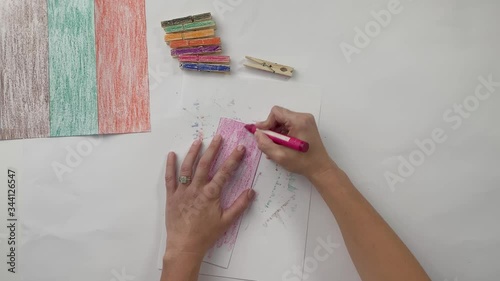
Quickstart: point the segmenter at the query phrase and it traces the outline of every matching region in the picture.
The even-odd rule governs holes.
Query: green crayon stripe
[[[187,31],[192,31],[202,29],[211,28],[215,27],[215,21],[211,20],[206,21],[196,22],[195,22],[184,24],[177,25],[173,26],[168,26],[164,28],[166,32],[167,33],[171,33]]]
[[[212,20],[208,20],[210,21],[195,22],[187,24],[184,25],[184,27],[185,31],[189,31],[193,30],[209,28],[215,27],[215,22]]]
[[[94,21],[94,0],[48,0],[49,44],[50,110],[51,136],[69,136],[98,134],[98,120],[96,74],[95,32]]]
[[[168,33],[182,32],[184,29],[183,25],[181,24],[182,25],[178,25],[165,27],[165,31]]]

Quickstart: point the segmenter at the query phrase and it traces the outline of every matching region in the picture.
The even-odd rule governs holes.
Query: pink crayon
[[[180,55],[178,58],[180,62],[191,62],[212,63],[218,63],[222,64],[231,62],[230,61],[230,57],[228,56],[224,56],[204,55]]]
[[[309,143],[296,138],[277,133],[273,131],[267,130],[263,130],[257,129],[256,125],[250,124],[245,125],[245,130],[246,129],[254,135],[257,130],[265,134],[275,143],[289,148],[298,151],[306,153],[309,149]]]

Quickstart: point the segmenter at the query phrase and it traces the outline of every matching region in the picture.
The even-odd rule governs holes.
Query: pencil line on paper
[[[304,247],[303,264],[302,268],[304,268],[305,264],[306,254],[307,250],[307,246],[309,230],[309,226],[310,214],[312,198],[312,193],[313,189],[312,186],[309,186],[310,190],[309,199],[309,205],[307,219],[306,227],[306,231]],[[302,273],[301,279],[303,279],[304,270]]]
[[[219,267],[220,268],[225,269],[227,270],[229,266],[225,267],[208,261],[203,261],[204,263],[209,264],[213,266]]]
[[[198,274],[202,276],[214,277],[226,279],[232,280],[247,281],[256,281],[258,280],[246,279],[236,278],[221,276],[217,275],[203,274]]]

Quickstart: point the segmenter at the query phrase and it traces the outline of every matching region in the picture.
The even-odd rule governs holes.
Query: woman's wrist
[[[349,186],[350,180],[345,172],[336,165],[335,162],[332,161],[322,169],[315,173],[314,173],[307,177],[311,183],[315,186],[317,190],[321,193],[329,189]]]
[[[175,263],[193,265],[197,265],[202,263],[204,257],[205,256],[199,253],[191,253],[178,251],[174,250],[169,250],[167,247],[167,251],[165,253],[163,260],[164,264],[167,263]]]
[[[171,250],[167,250],[164,257],[163,264],[163,270],[161,280],[180,280],[193,281],[198,279],[199,272],[203,258],[203,256],[197,253],[193,253],[179,252]]]
[[[305,175],[308,180],[315,184],[318,180],[323,179],[326,175],[330,174],[337,173],[341,170],[331,158],[329,158],[316,165],[312,165],[310,166],[314,167],[312,171]]]

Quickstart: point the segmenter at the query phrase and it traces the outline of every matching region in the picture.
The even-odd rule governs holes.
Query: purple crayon
[[[222,51],[222,50],[221,46],[201,46],[197,47],[190,48],[172,49],[171,52],[171,56],[173,57],[177,57],[181,55],[196,55],[213,53],[217,53]]]

